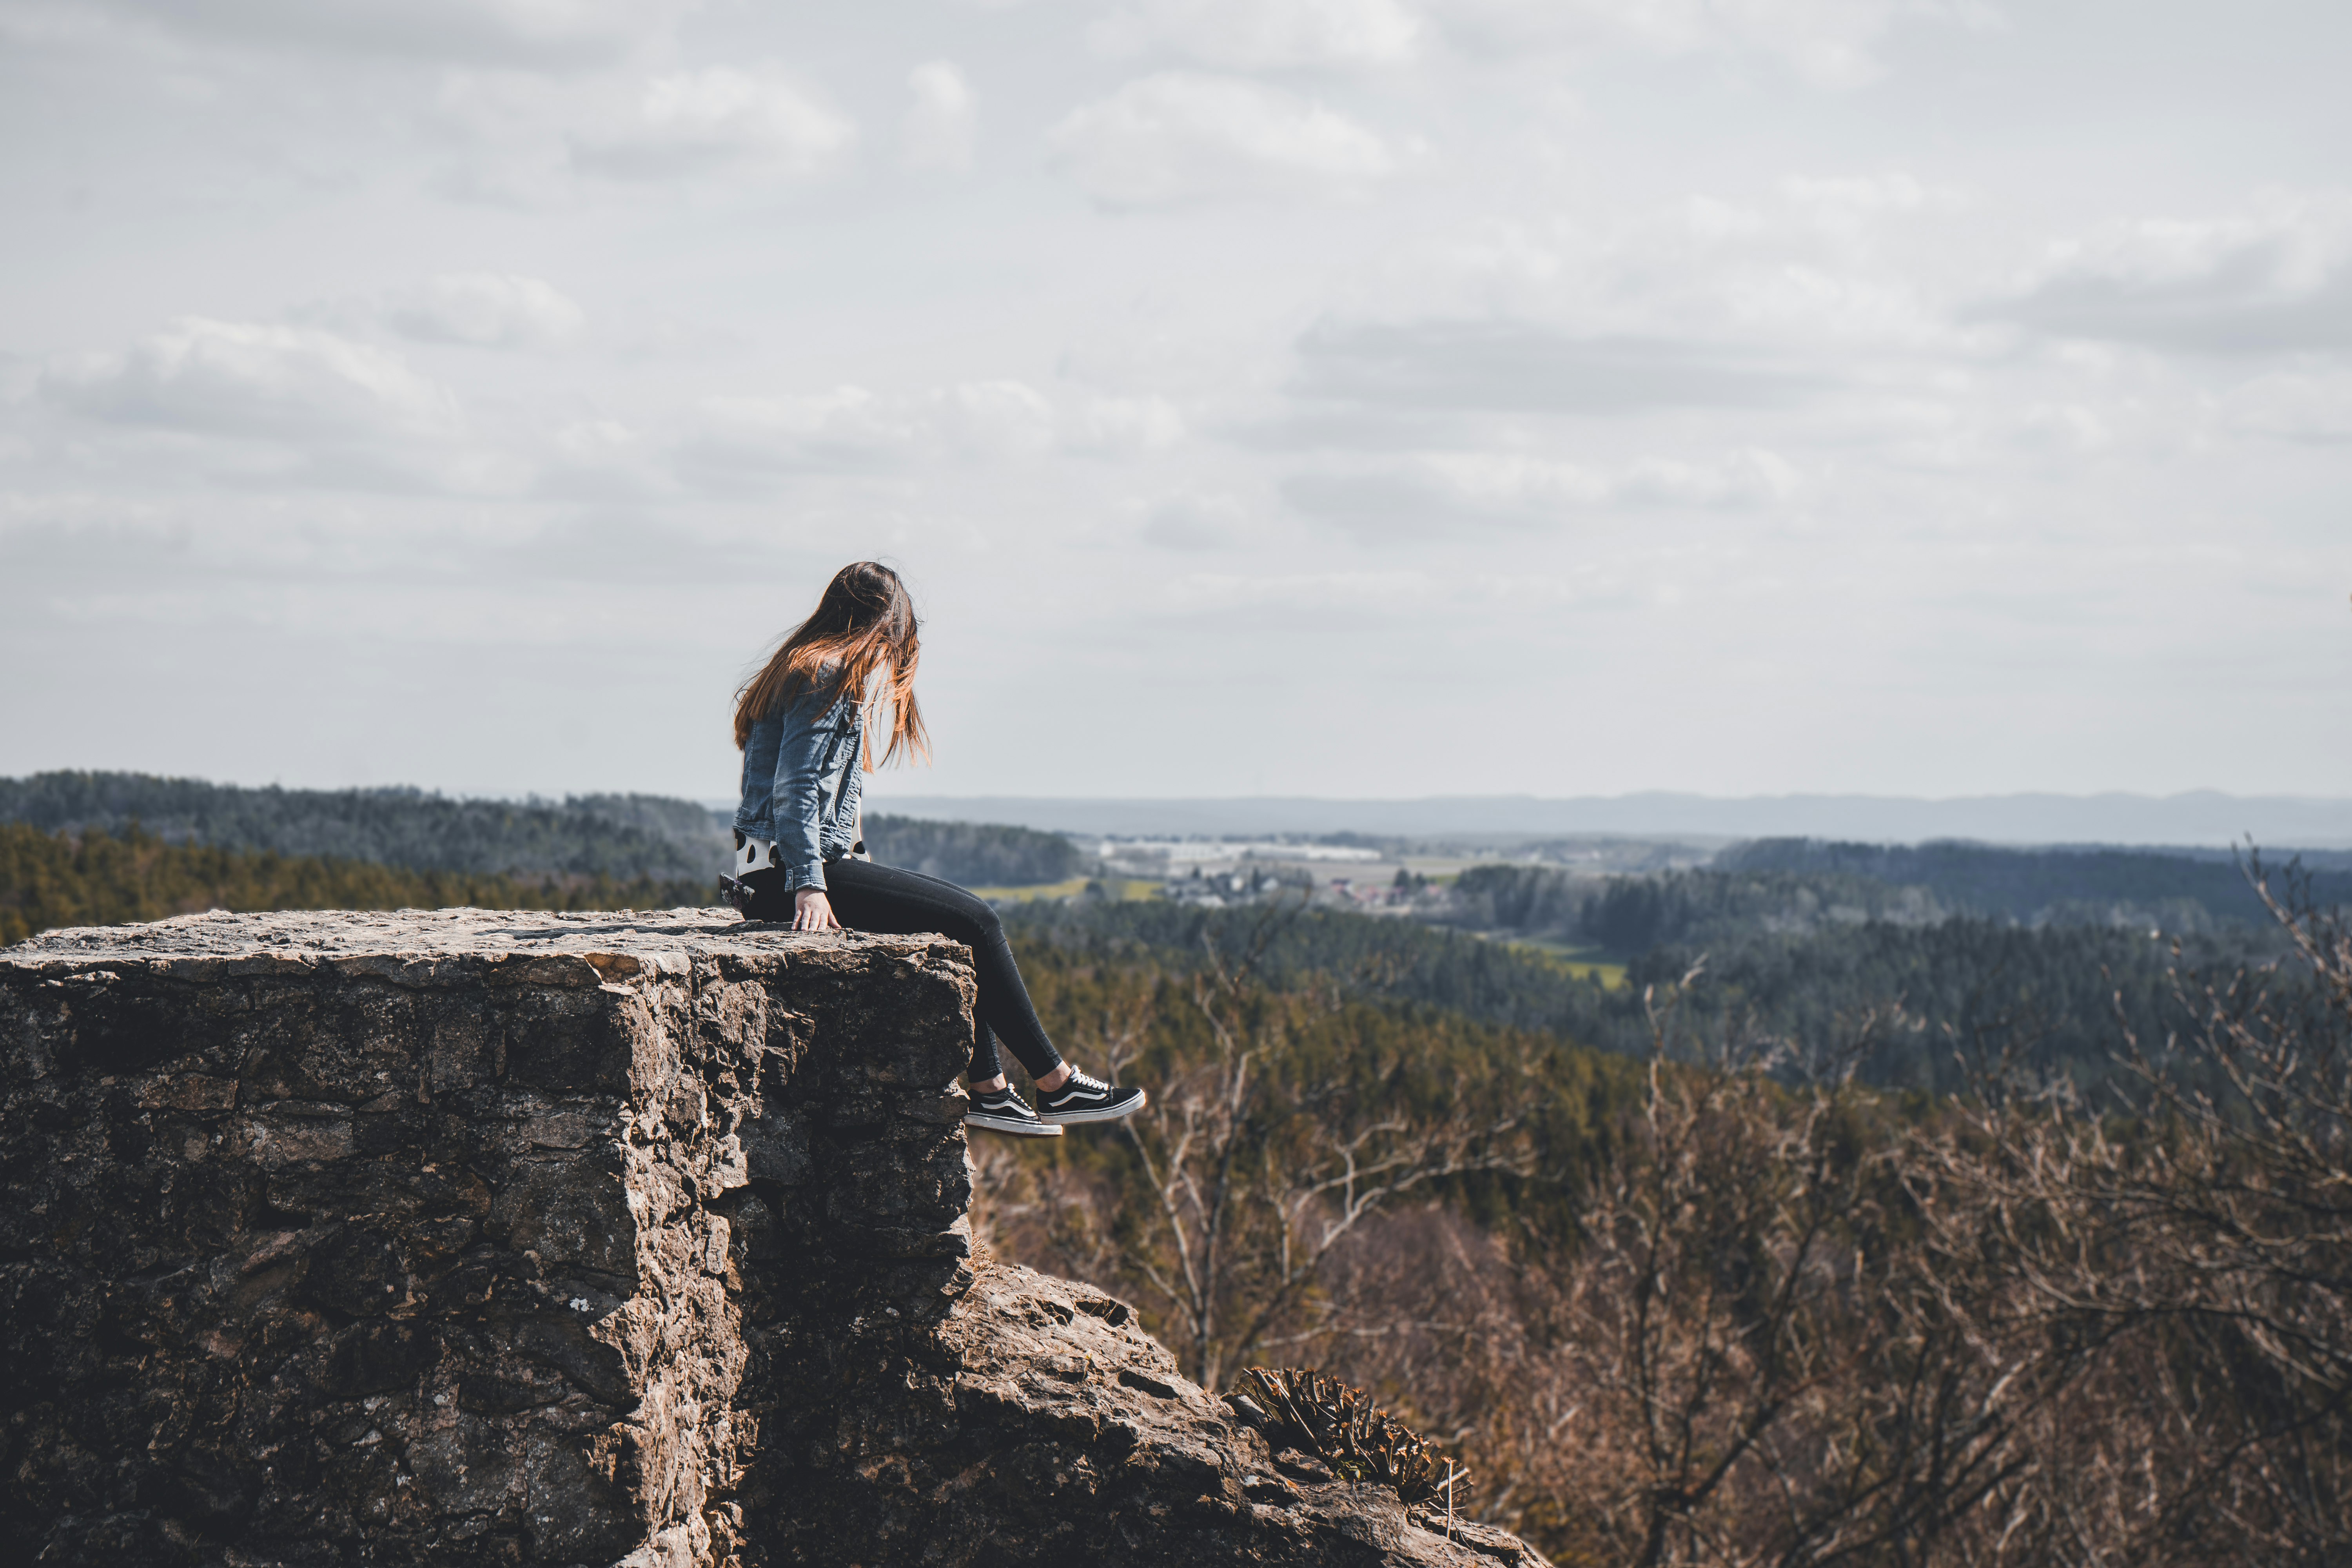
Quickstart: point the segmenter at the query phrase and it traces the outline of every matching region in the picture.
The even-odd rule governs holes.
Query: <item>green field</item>
[[[991,888],[978,887],[967,889],[979,897],[992,901],[1026,902],[1042,900],[1057,900],[1076,897],[1083,894],[1090,879],[1081,877],[1055,883],[1031,886]],[[1128,879],[1112,884],[1118,889],[1118,896],[1122,901],[1150,899],[1158,897],[1160,883],[1148,879]]]
[[[1504,946],[1541,957],[1549,966],[1580,979],[1596,979],[1605,989],[1617,989],[1625,984],[1626,964],[1610,960],[1599,948],[1573,946],[1525,938],[1496,938]]]

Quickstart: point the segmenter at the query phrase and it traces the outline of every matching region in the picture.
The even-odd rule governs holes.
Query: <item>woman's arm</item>
[[[833,710],[815,690],[803,690],[785,715],[772,787],[779,865],[786,873],[786,886],[796,890],[825,889],[822,837],[823,764],[827,731],[823,721]]]

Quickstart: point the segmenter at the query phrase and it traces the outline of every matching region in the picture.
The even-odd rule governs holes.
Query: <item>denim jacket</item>
[[[744,836],[775,842],[774,862],[787,872],[787,888],[826,889],[824,864],[849,852],[856,842],[860,797],[864,712],[856,692],[827,704],[822,692],[804,689],[793,702],[754,721],[743,749],[741,799],[732,826]]]

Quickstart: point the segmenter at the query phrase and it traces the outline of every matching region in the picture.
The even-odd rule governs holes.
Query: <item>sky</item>
[[[1061,796],[2138,793],[2352,795],[2352,10],[2310,0],[870,0],[855,5],[614,0],[0,0],[0,773],[96,766],[302,786],[411,784],[463,794],[732,793],[731,692],[846,560],[888,561],[918,595],[933,765],[877,778],[874,795]]]

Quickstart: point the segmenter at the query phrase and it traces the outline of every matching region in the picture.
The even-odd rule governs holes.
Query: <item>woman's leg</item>
[[[968,1071],[971,1081],[976,1085],[992,1082],[1003,1076],[1003,1067],[994,1034],[984,1019],[976,1017],[974,1050]]]
[[[1043,1027],[1020,975],[996,911],[983,900],[946,881],[899,868],[846,858],[827,865],[828,897],[836,917],[850,929],[900,934],[936,931],[969,945],[973,950],[979,991],[972,1076],[975,1082],[989,1080],[1000,1072],[994,1042],[1000,1037],[1034,1079],[1048,1078],[1063,1062]]]
[[[752,893],[751,908],[744,911],[744,919],[766,922],[790,923],[795,916],[795,900],[793,891],[786,887],[788,872],[782,867],[772,867],[749,872],[740,880]]]

